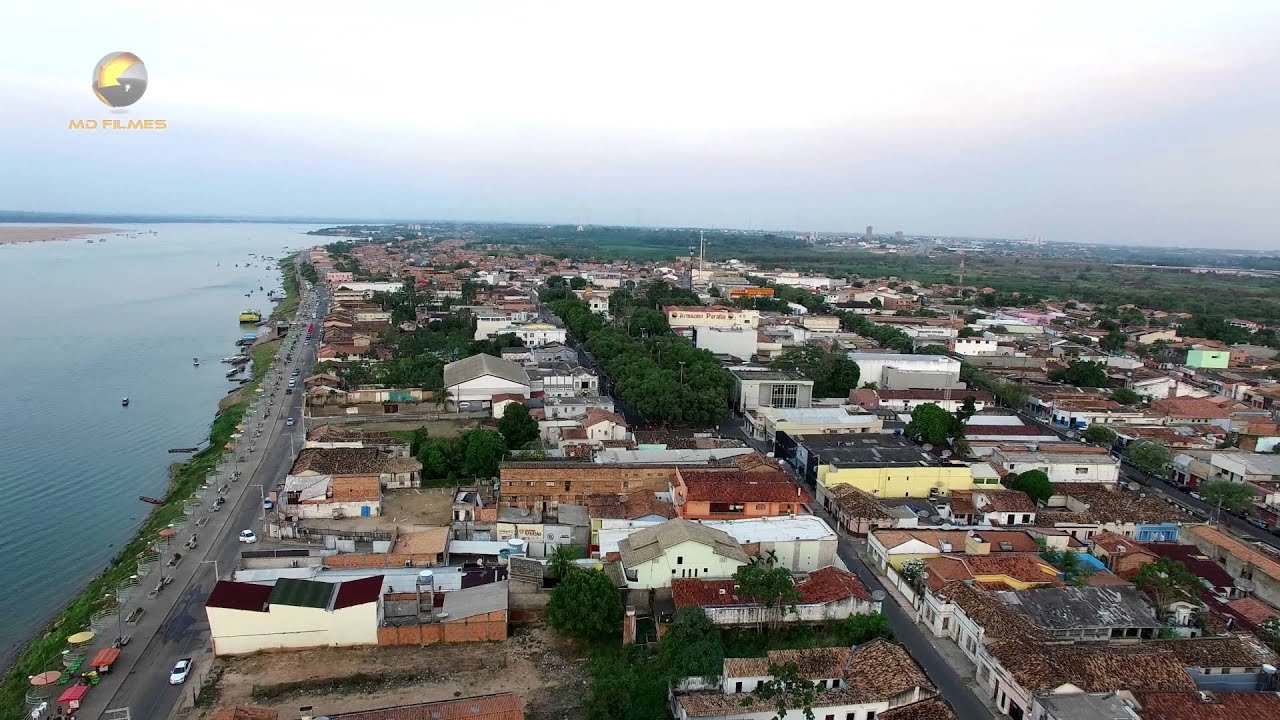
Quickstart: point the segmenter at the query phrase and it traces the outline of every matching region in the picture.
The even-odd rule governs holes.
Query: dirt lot
[[[581,703],[587,687],[585,671],[569,644],[544,627],[519,629],[504,643],[437,645],[422,647],[359,648],[331,648],[220,659],[217,705],[246,704],[276,708],[282,718],[296,717],[299,706],[312,705],[318,714],[349,712],[510,691],[525,698],[527,720],[577,719],[582,717]],[[190,711],[183,720],[195,720],[203,715]],[[282,685],[288,683],[303,683],[303,687]]]
[[[416,488],[384,491],[382,512],[381,516],[343,518],[339,520],[327,519],[311,519],[302,521],[305,527],[365,532],[378,531],[389,531],[394,528],[408,529],[414,526],[433,527],[447,526],[451,523],[454,488]]]
[[[479,426],[480,422],[475,419],[460,419],[456,420],[422,421],[418,420],[384,421],[373,420],[366,423],[361,423],[357,426],[370,431],[413,430],[419,427],[427,427],[430,437],[445,438],[457,437],[466,431]]]

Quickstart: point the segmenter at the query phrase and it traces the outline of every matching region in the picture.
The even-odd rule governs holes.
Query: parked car
[[[292,372],[292,376],[296,376],[300,375],[300,369],[296,368],[294,368]]]
[[[256,543],[257,539],[256,535],[252,530],[246,529],[241,532],[239,536],[239,540],[241,543],[252,544]]]
[[[212,504],[212,511],[216,512],[220,510],[223,504],[225,504],[225,498],[221,497],[217,497]]]
[[[286,420],[286,426],[293,426],[295,423],[295,418],[293,417],[288,417]]]
[[[1202,495],[1197,492],[1193,491],[1189,493],[1189,496],[1197,500],[1203,500]]]
[[[176,663],[171,672],[169,682],[172,686],[184,683],[189,676],[192,666],[192,658],[182,658]]]
[[[293,389],[292,387],[288,387],[285,391],[287,395],[292,394],[293,394]]]
[[[264,510],[268,510],[268,511],[273,509],[274,505],[273,501],[269,499],[264,499],[262,502]]]

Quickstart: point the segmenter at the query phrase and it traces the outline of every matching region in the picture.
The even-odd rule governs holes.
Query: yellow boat
[[[239,321],[242,323],[256,323],[261,321],[261,312],[247,310],[241,312],[239,316]]]

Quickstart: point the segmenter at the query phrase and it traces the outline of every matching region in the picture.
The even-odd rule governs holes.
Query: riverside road
[[[210,513],[208,523],[196,530],[201,542],[172,572],[173,581],[148,607],[141,621],[123,631],[132,636],[114,670],[87,696],[78,717],[99,718],[108,710],[127,708],[130,719],[164,720],[183,704],[189,704],[199,690],[199,682],[212,661],[212,650],[204,605],[218,578],[228,579],[237,567],[242,546],[237,536],[247,527],[262,535],[262,496],[275,489],[293,463],[293,450],[301,447],[304,392],[284,393],[292,369],[299,369],[303,377],[314,364],[319,337],[310,345],[304,341],[303,309],[314,303],[318,317],[325,315],[327,302],[323,297],[307,295],[301,303],[299,321],[281,344],[285,352],[296,337],[297,341],[293,362],[278,356],[264,383],[269,389],[260,396],[259,410],[276,400],[258,441],[258,449],[239,464],[244,476],[226,493],[227,505],[220,513]],[[187,684],[169,685],[169,673],[176,660],[186,657],[194,658],[197,667]],[[286,426],[287,416],[299,419],[295,426]]]

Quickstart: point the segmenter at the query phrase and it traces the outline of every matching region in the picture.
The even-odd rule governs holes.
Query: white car
[[[241,532],[239,536],[239,540],[241,543],[252,544],[256,543],[257,539],[256,535],[252,530],[246,529]]]
[[[172,669],[169,681],[170,685],[176,685],[184,683],[188,677],[192,667],[192,658],[183,658],[178,661]]]

